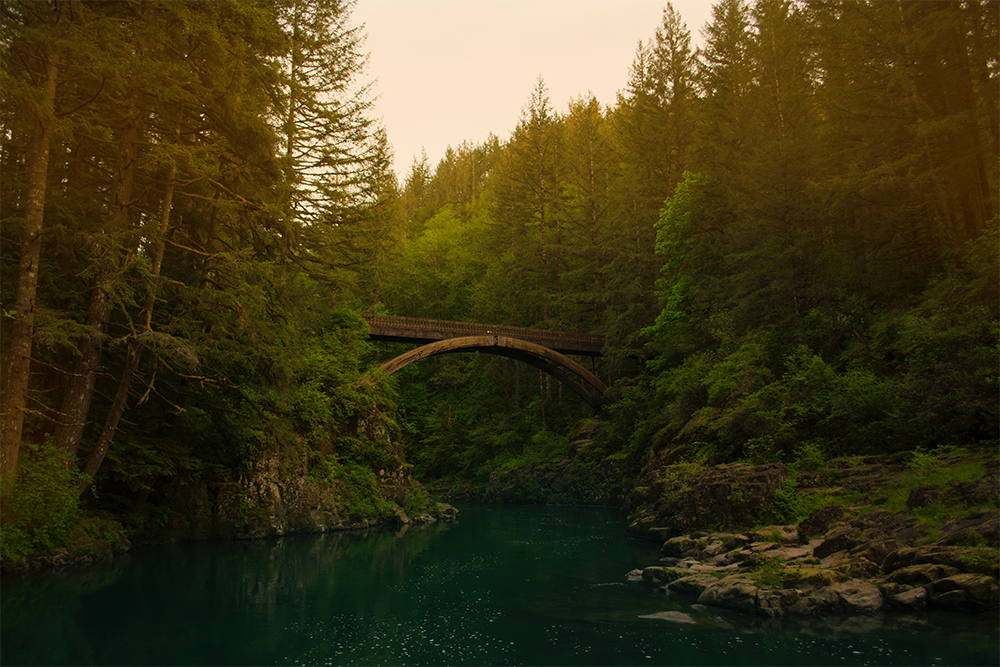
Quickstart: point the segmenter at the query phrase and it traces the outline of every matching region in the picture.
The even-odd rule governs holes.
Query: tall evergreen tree
[[[593,329],[601,324],[602,311],[608,299],[605,288],[609,263],[615,250],[612,240],[613,206],[610,190],[617,156],[612,149],[609,122],[595,97],[572,100],[565,118],[565,138],[562,192],[566,222],[563,246],[566,267],[563,274],[564,294],[570,312],[562,324],[576,330]]]

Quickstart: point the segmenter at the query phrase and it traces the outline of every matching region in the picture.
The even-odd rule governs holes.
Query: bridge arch
[[[495,335],[449,338],[429,343],[402,354],[381,364],[380,369],[389,375],[418,360],[442,354],[475,351],[510,358],[527,363],[555,377],[569,387],[596,410],[607,402],[605,395],[607,387],[598,377],[577,362],[556,351],[537,344],[515,338]]]

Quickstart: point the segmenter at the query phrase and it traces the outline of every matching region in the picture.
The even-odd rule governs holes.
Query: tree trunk
[[[110,314],[111,303],[100,284],[93,286],[94,292],[91,296],[86,324],[91,333],[81,342],[79,350],[80,354],[74,366],[72,374],[63,396],[60,421],[54,432],[53,441],[56,446],[66,450],[70,454],[69,461],[74,460],[85,429],[91,398],[93,394],[96,378],[96,371],[100,362],[102,337]]]
[[[89,487],[92,480],[101,466],[114,437],[120,419],[125,409],[129,391],[140,362],[144,347],[142,336],[150,330],[152,313],[155,302],[165,246],[165,239],[168,229],[176,176],[176,161],[172,159],[166,181],[166,185],[150,270],[151,276],[143,308],[139,315],[135,341],[129,345],[127,360],[113,403],[97,445],[88,459],[78,489],[81,494]],[[174,142],[179,144],[183,105],[179,109],[175,127]]]
[[[94,280],[86,325],[92,331],[81,343],[79,356],[61,405],[62,423],[57,427],[54,437],[55,444],[67,450],[71,455],[75,456],[82,438],[94,391],[97,370],[100,364],[102,355],[102,337],[111,313],[112,303],[104,287],[110,280],[110,268],[99,272]],[[127,226],[128,212],[135,173],[139,128],[138,116],[142,93],[136,89],[129,94],[126,121],[119,143],[119,152],[114,173],[113,200],[109,203],[112,214],[108,229],[109,235],[114,236]],[[118,251],[112,249],[112,256]]]
[[[16,474],[30,375],[30,365],[35,307],[41,249],[41,241],[58,67],[58,56],[47,46],[42,46],[44,67],[39,85],[44,92],[40,106],[35,113],[35,125],[27,148],[26,171],[25,221],[20,250],[18,281],[14,304],[15,316],[10,339],[10,355],[2,382],[3,406],[0,412],[0,488],[0,510],[6,514],[9,487],[13,482]]]
[[[216,185],[212,206],[208,238],[206,244],[205,250],[206,254],[202,266],[201,278],[199,284],[199,290],[204,290],[208,283],[209,275],[212,265],[212,260],[215,250],[215,239],[218,232],[218,204],[220,196],[221,188]]]

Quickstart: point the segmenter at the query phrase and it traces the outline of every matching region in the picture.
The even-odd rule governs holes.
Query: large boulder
[[[917,586],[910,588],[903,587],[904,590],[884,596],[888,606],[893,608],[912,611],[922,609],[926,604],[926,590],[922,587]]]
[[[972,513],[966,516],[946,522],[941,528],[941,543],[947,545],[967,545],[979,543],[986,544],[996,547],[1000,542],[1000,509],[989,509]]]
[[[833,589],[839,597],[841,611],[848,614],[870,614],[879,610],[883,604],[883,599],[878,587],[867,581],[855,579],[833,585]]]
[[[697,541],[687,536],[681,536],[668,539],[661,548],[662,555],[669,557],[676,557],[681,558],[691,556],[697,556],[701,550]]]
[[[667,584],[690,574],[688,570],[675,567],[650,566],[642,569],[641,579],[645,584],[654,586]]]
[[[788,613],[801,616],[814,616],[835,613],[839,613],[841,604],[841,598],[831,585],[811,591],[808,595],[803,596],[796,600],[788,609]]]
[[[966,571],[968,567],[968,560],[976,554],[975,548],[967,547],[943,545],[929,545],[920,547],[907,547],[901,548],[888,555],[882,563],[883,572],[891,573],[899,569],[913,565],[928,564],[936,564],[948,566],[960,571]]]
[[[694,574],[678,579],[670,583],[667,587],[669,591],[682,595],[699,596],[709,587],[714,585],[719,582],[719,578],[710,574]]]
[[[789,609],[802,595],[800,591],[792,589],[763,588],[757,591],[757,609],[760,614],[772,617],[780,617],[786,615]]]
[[[860,545],[864,540],[862,529],[852,526],[841,524],[830,531],[824,536],[824,541],[814,549],[813,556],[822,559],[837,552],[844,551],[849,551]]]
[[[890,573],[886,578],[888,582],[910,585],[922,586],[959,573],[959,569],[936,563],[922,563],[900,568]]]
[[[807,543],[811,537],[818,535],[824,535],[833,523],[839,521],[844,515],[844,508],[840,505],[831,505],[814,511],[798,525],[798,536],[800,543]]]
[[[713,585],[705,589],[698,598],[698,603],[723,607],[736,610],[757,613],[757,596],[758,588],[748,576],[734,575],[719,580]]]
[[[1000,589],[996,578],[985,574],[966,573],[956,575],[938,580],[925,587],[928,605],[952,609],[965,610],[996,608],[1000,605]]]

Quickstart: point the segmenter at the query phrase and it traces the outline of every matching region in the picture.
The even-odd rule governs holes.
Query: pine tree
[[[603,306],[608,298],[605,290],[607,267],[615,250],[612,240],[612,202],[610,188],[617,155],[612,151],[610,131],[604,112],[595,98],[591,96],[572,101],[565,119],[565,145],[563,153],[566,166],[563,170],[562,192],[566,231],[563,245],[566,267],[563,273],[566,301],[572,315],[564,319],[563,325],[578,330],[588,330],[600,325]]]

